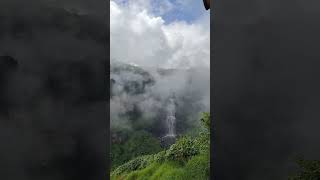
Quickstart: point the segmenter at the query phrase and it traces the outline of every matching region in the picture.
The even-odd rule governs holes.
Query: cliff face
[[[117,63],[113,63],[110,67],[110,72],[111,72],[110,76],[111,86],[111,94],[112,96],[116,94],[125,93],[127,93],[131,95],[136,95],[145,93],[147,88],[153,85],[154,85],[155,81],[151,74],[143,69],[139,67],[130,65],[128,64]]]

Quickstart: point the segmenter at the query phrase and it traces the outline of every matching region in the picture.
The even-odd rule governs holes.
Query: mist
[[[174,6],[168,1],[156,5],[169,8],[167,9],[162,9],[162,13],[156,12],[152,1],[145,0],[143,1],[130,1],[126,2],[116,1],[110,1],[110,34],[111,78],[114,83],[111,90],[112,96],[110,100],[111,116],[111,128],[114,129],[122,128],[131,129],[135,121],[128,113],[134,111],[139,114],[139,119],[146,124],[159,123],[160,125],[166,120],[166,103],[171,96],[177,96],[177,132],[184,133],[186,125],[179,128],[179,122],[182,122],[191,127],[197,125],[197,121],[201,112],[210,111],[210,39],[209,14],[203,13],[199,18],[192,22],[180,20],[169,21],[163,18],[165,14],[177,7]],[[163,135],[166,130],[154,130],[153,128],[152,132],[159,136]],[[120,66],[128,66],[121,70]]]

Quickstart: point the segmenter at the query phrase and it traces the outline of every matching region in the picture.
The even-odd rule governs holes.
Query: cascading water
[[[167,130],[166,134],[161,138],[162,145],[164,146],[168,146],[174,143],[175,142],[176,134],[176,129],[175,131],[176,123],[176,115],[175,117],[176,111],[176,100],[174,94],[169,98],[167,105],[166,106],[166,114],[167,112],[166,118],[165,125],[166,123]]]
[[[176,121],[175,112],[176,110],[175,106],[175,102],[174,98],[170,98],[169,101],[167,108],[167,115],[166,122],[168,130],[166,135],[165,136],[175,137],[176,136],[175,127]]]

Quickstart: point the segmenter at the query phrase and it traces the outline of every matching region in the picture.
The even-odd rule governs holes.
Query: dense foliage
[[[186,162],[192,157],[198,154],[199,154],[199,148],[195,142],[195,140],[190,137],[184,136],[186,137],[181,137],[175,144],[171,145],[169,149],[167,150],[165,155],[166,159],[183,163]]]
[[[320,161],[318,160],[306,160],[302,158],[298,157],[296,161],[300,168],[300,170],[297,175],[290,177],[289,180],[319,180],[320,178]]]
[[[158,139],[154,138],[151,134],[145,131],[138,131],[136,132],[126,132],[128,133],[128,137],[122,142],[117,143],[113,143],[111,147],[111,160],[112,168],[113,168],[128,161],[129,160],[134,158],[138,156],[155,153],[161,151],[160,143],[159,143]]]
[[[161,179],[170,180],[204,180],[209,179],[209,170],[210,164],[209,159],[210,125],[210,117],[209,113],[204,113],[201,120],[203,129],[200,132],[196,137],[187,136],[183,136],[178,139],[175,144],[171,145],[168,149],[159,152],[155,154],[146,155],[137,157],[119,166],[112,171],[111,175],[111,179],[116,180],[157,180]]]

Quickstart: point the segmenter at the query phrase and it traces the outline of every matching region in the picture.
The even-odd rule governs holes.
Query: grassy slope
[[[136,170],[122,173],[119,175],[112,175],[111,178],[113,180],[157,180],[161,179],[170,180],[205,180],[209,179],[209,159],[208,155],[201,154],[193,157],[185,164],[181,164],[174,161],[165,161],[161,163],[157,162],[152,162],[145,167],[141,169]]]
[[[200,133],[196,138],[191,138],[190,136],[180,137],[175,144],[171,145],[169,149],[160,152],[156,154],[147,155],[138,157],[116,168],[111,174],[111,179],[114,180],[184,180],[205,180],[209,179],[209,170],[210,164],[209,159],[209,150],[210,134],[209,130],[210,124],[210,117],[208,113],[206,113],[201,120],[203,124],[206,129]]]

